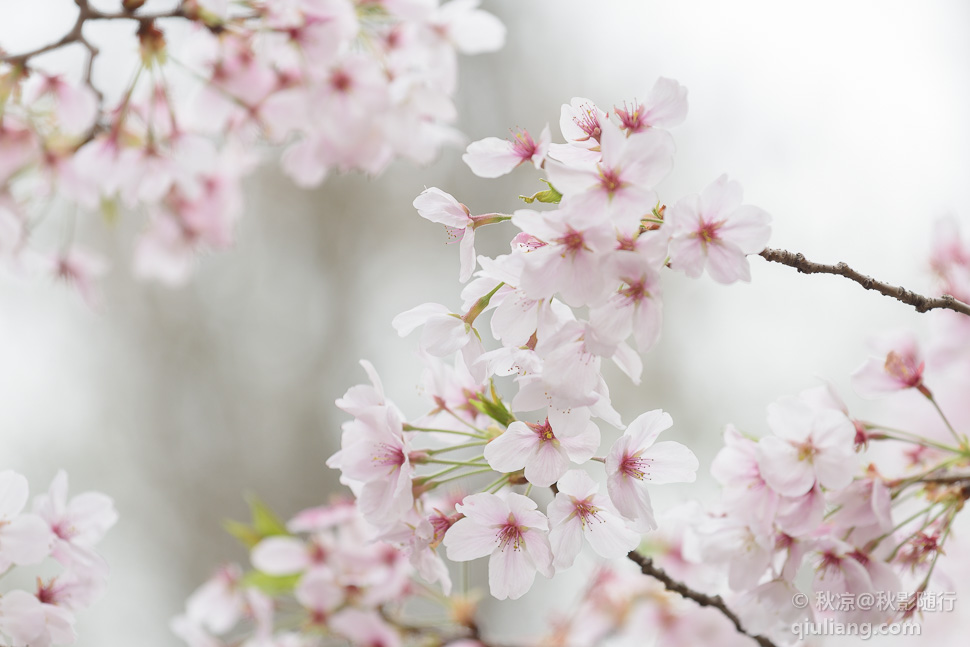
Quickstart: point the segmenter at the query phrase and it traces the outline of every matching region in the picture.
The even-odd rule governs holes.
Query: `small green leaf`
[[[526,203],[530,204],[536,201],[543,203],[558,204],[562,198],[562,194],[547,180],[541,179],[549,188],[546,190],[538,192],[531,196],[518,196]]]
[[[243,585],[256,588],[270,596],[276,596],[292,592],[295,588],[302,576],[300,573],[291,575],[279,576],[270,575],[259,571],[252,571],[245,574],[242,581]]]
[[[285,525],[263,502],[254,496],[252,496],[248,498],[252,517],[252,524],[253,528],[260,536],[265,537],[290,534]]]
[[[223,525],[224,529],[241,543],[248,549],[251,549],[262,540],[262,537],[248,525],[234,520],[224,520]]]

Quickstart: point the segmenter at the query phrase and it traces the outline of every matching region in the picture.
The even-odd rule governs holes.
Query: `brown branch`
[[[778,263],[792,267],[804,274],[835,274],[849,279],[869,290],[875,290],[884,295],[898,300],[913,307],[920,313],[935,309],[947,309],[962,314],[970,316],[970,305],[962,302],[949,295],[933,298],[927,297],[898,286],[891,285],[861,274],[844,263],[833,265],[826,265],[809,261],[800,253],[794,253],[786,250],[765,248],[759,255],[768,261]]]
[[[712,607],[717,609],[733,623],[738,632],[749,637],[762,647],[777,647],[772,641],[763,635],[753,635],[745,631],[738,616],[728,608],[720,596],[711,596],[694,590],[669,576],[665,571],[654,564],[652,559],[641,554],[636,551],[631,551],[628,555],[629,559],[638,564],[642,573],[651,577],[661,582],[667,590],[678,594],[684,598],[692,600],[703,607]]]

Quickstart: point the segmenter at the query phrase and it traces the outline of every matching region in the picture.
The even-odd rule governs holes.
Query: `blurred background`
[[[45,490],[59,467],[69,471],[73,493],[96,488],[114,497],[122,519],[100,547],[113,567],[108,594],[79,620],[79,647],[158,647],[179,644],[166,627],[188,595],[221,562],[246,558],[220,525],[223,518],[245,518],[244,493],[256,493],[283,516],[324,501],[339,488],[336,474],[325,467],[346,416],[332,404],[349,386],[366,380],[357,360],[369,358],[381,374],[389,395],[411,416],[425,412],[417,391],[416,339],[400,340],[389,325],[393,315],[424,301],[458,305],[457,254],[440,228],[417,217],[410,202],[427,185],[451,192],[475,213],[515,210],[518,196],[541,189],[537,174],[523,168],[500,180],[480,180],[460,162],[460,150],[448,150],[428,169],[397,162],[381,178],[333,177],[317,191],[301,191],[269,163],[247,183],[247,205],[234,250],[204,259],[192,284],[178,291],[135,281],[127,270],[134,222],[110,230],[92,221],[79,236],[111,252],[115,270],[104,282],[103,308],[92,312],[63,284],[0,281],[0,444],[4,467],[25,473],[35,493]],[[584,95],[605,108],[645,95],[659,75],[675,78],[691,91],[688,121],[673,131],[678,148],[674,171],[660,187],[661,200],[672,203],[726,173],[744,185],[745,199],[774,215],[772,245],[825,262],[845,261],[860,271],[920,291],[932,290],[927,261],[933,220],[952,213],[970,228],[970,4],[959,2],[737,0],[731,3],[680,1],[485,0],[510,29],[504,51],[461,61],[458,127],[472,140],[524,127],[536,134],[548,121],[557,140],[560,104]],[[695,448],[705,473],[727,421],[760,435],[767,403],[830,378],[854,408],[865,409],[848,389],[848,376],[866,357],[865,339],[874,331],[927,325],[915,311],[836,277],[808,276],[752,257],[752,284],[726,287],[669,274],[665,284],[666,327],[658,348],[645,358],[645,378],[638,388],[611,374],[614,403],[626,421],[658,406],[672,413],[678,438]],[[0,43],[12,52],[41,42],[72,21],[69,0],[0,0]],[[657,490],[657,508],[706,493],[704,480],[695,487],[673,486]],[[485,625],[500,636],[514,636],[499,621],[511,606],[491,602]],[[541,579],[526,603],[548,609],[555,585]],[[479,253],[501,253],[509,232],[488,230]],[[112,59],[98,70],[101,80],[127,79],[122,62]],[[542,627],[542,613],[520,625],[531,632]]]

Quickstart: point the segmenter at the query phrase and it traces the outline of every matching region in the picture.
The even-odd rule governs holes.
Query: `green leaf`
[[[263,502],[254,496],[252,496],[248,498],[252,517],[252,525],[254,530],[263,537],[286,535],[290,534],[285,525]]]
[[[562,194],[547,180],[541,179],[549,188],[546,190],[538,192],[531,196],[518,196],[526,203],[530,204],[536,201],[543,203],[558,204],[562,198]]]
[[[243,585],[256,588],[270,596],[276,596],[292,592],[295,588],[302,576],[301,573],[291,575],[279,576],[271,575],[258,571],[252,571],[245,574],[242,580]]]
[[[262,540],[262,537],[257,533],[251,527],[244,523],[232,520],[224,520],[223,525],[224,529],[241,543],[248,549],[251,549]]]

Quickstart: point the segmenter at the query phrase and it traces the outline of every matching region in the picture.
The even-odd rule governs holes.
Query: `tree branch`
[[[933,298],[927,297],[908,290],[900,286],[894,286],[861,274],[844,263],[833,265],[826,265],[809,261],[800,253],[794,253],[786,250],[766,248],[759,255],[768,261],[778,263],[792,267],[804,274],[832,274],[842,276],[857,283],[866,289],[875,290],[884,295],[898,300],[913,307],[920,313],[935,309],[947,309],[970,317],[970,305],[962,302],[949,295]]]
[[[733,623],[738,632],[749,637],[762,647],[777,647],[772,641],[763,635],[753,635],[745,631],[737,615],[728,608],[720,596],[711,596],[694,590],[669,576],[664,570],[654,565],[653,560],[635,551],[631,551],[628,555],[629,559],[638,564],[642,573],[651,577],[661,582],[667,590],[677,593],[684,598],[692,600],[703,607],[712,607],[717,609]]]

